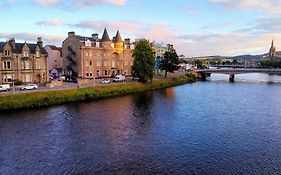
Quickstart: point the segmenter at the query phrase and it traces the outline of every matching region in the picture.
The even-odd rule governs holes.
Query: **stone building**
[[[98,34],[94,34],[90,37],[86,37],[74,34],[76,32],[69,32],[67,38],[63,41],[62,48],[63,72],[66,77],[66,81],[75,81],[75,82],[79,79],[88,79],[99,78],[112,77],[118,74],[124,74],[130,77],[131,73],[131,68],[133,61],[132,57],[134,46],[131,44],[130,39],[125,39],[123,42],[119,31],[117,31],[116,35],[112,40],[110,38],[106,29],[105,28],[102,38],[100,39]]]
[[[48,54],[48,63],[49,75],[53,77],[54,78],[59,78],[62,73],[62,49],[61,47],[57,47],[53,45],[47,45],[44,47]]]
[[[14,38],[13,38],[6,42],[0,42],[0,64],[1,62],[0,71],[0,83],[10,83],[14,80],[15,81],[19,81],[25,83],[42,83],[47,82],[48,78],[47,56],[48,56],[46,51],[43,47],[43,43],[41,38],[39,37],[36,44],[26,43],[16,43]]]

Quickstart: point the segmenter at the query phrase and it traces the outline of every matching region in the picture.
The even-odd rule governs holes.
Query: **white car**
[[[108,79],[103,79],[101,82],[101,84],[106,84],[110,83],[110,80]]]
[[[34,90],[38,88],[39,87],[35,84],[31,84],[27,85],[21,88],[21,90]]]
[[[3,84],[1,85],[0,86],[0,91],[9,91],[10,89],[10,85],[8,84]]]

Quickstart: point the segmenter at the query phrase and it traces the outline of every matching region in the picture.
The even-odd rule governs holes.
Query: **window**
[[[31,62],[29,61],[25,61],[25,69],[31,69],[32,65],[31,67]]]
[[[26,80],[25,82],[31,82],[32,80],[31,79],[31,75],[30,74],[26,74],[25,76]]]
[[[90,76],[91,77],[93,77],[93,73],[91,71]]]
[[[23,57],[29,57],[29,52],[27,51],[23,51]]]
[[[86,74],[86,77],[90,76],[89,75],[88,71]]]
[[[88,57],[89,55],[89,51],[86,51],[85,55]]]
[[[92,57],[92,51],[89,51],[89,56]]]
[[[37,58],[40,57],[40,52],[38,51],[36,51],[36,56]]]
[[[3,69],[6,70],[11,70],[11,62],[9,61],[4,61],[3,64]]]
[[[88,67],[88,61],[86,61],[86,67]]]
[[[107,71],[106,69],[104,75],[107,76]]]
[[[96,47],[100,47],[100,43],[98,42],[96,42]]]
[[[36,69],[41,69],[40,61],[39,63],[37,60],[35,67],[36,65]]]
[[[102,66],[101,65],[101,61],[96,61],[97,68],[98,67]]]
[[[5,83],[9,83],[12,82],[12,75],[10,74],[6,74],[8,75],[4,75],[4,81]]]
[[[114,61],[112,61],[112,67],[115,68],[116,66],[116,62]]]
[[[100,75],[100,71],[98,69],[97,71],[97,77],[101,76]]]
[[[11,52],[7,50],[4,51],[4,56],[11,56]]]
[[[92,61],[90,61],[90,66],[92,66]]]

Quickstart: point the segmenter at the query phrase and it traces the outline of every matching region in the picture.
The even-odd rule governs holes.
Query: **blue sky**
[[[229,56],[243,54],[258,54],[267,52],[272,39],[274,39],[278,50],[281,50],[281,20],[280,16],[281,12],[278,7],[281,7],[281,0],[175,0],[171,1],[151,0],[0,0],[1,17],[0,40],[4,41],[11,37],[15,37],[17,41],[21,41],[35,42],[38,36],[43,37],[44,44],[55,44],[59,46],[66,36],[69,31],[74,31],[80,35],[89,36],[93,33],[101,33],[106,26],[112,38],[118,28],[123,37],[138,38],[147,38],[154,41],[174,44],[179,54],[184,54],[190,56],[222,55]]]

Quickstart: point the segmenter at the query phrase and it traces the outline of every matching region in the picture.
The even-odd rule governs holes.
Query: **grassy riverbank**
[[[187,83],[191,83],[195,81],[195,77],[191,75],[185,76],[175,78],[155,80],[151,83],[145,84],[134,82],[136,83],[124,84],[113,85],[107,86],[102,86],[82,88],[63,90],[51,91],[37,92],[18,94],[9,94],[0,96],[0,110],[8,110],[28,108],[32,108],[48,106],[61,104],[70,102],[87,101],[91,101],[99,99],[128,94],[166,88]]]

